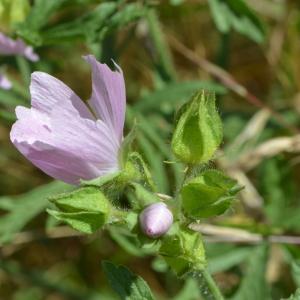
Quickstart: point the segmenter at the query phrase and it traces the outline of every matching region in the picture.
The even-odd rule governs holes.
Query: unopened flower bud
[[[173,216],[171,212],[168,208],[166,204],[161,202],[159,202],[150,205],[143,210],[139,217],[140,224],[141,228],[145,235],[152,238],[156,238],[161,236],[165,234],[170,228],[173,222]]]
[[[179,160],[188,164],[196,164],[205,163],[213,158],[214,154],[222,142],[222,135],[223,137],[221,120],[215,105],[215,95],[202,91],[195,94],[189,102],[183,106],[178,115],[178,121],[172,139],[172,151]]]

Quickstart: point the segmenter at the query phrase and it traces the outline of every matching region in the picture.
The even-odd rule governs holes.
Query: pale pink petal
[[[7,77],[1,74],[0,75],[0,88],[7,90],[11,89],[12,88],[12,84]]]
[[[3,55],[22,55],[28,59],[32,61],[36,61],[39,60],[39,56],[35,53],[34,52],[32,47],[31,46],[27,46],[23,41],[19,39],[15,40],[12,39],[0,32],[0,54]]]
[[[19,119],[13,126],[11,133],[11,140],[21,153],[35,165],[49,175],[55,178],[71,184],[79,184],[81,179],[89,180],[118,170],[118,163],[117,159],[118,151],[117,145],[112,142],[108,139],[110,133],[107,127],[101,122],[82,118],[73,106],[66,102],[62,102],[62,105],[54,108],[51,112],[50,117],[34,108],[30,109],[19,107],[15,110]]]
[[[86,118],[95,119],[84,103],[70,88],[61,81],[54,77],[46,73],[40,72],[34,72],[31,76],[31,82],[30,86],[31,100],[32,107],[44,113],[49,114],[53,108],[59,105],[63,102],[68,102],[72,104],[78,111],[81,117]]]
[[[118,71],[111,71],[107,65],[99,63],[92,54],[84,57],[91,66],[92,68],[92,95],[90,100],[90,104],[99,118],[106,123],[109,127],[113,129],[118,140],[121,142],[123,137],[123,130],[125,117],[126,99],[125,85],[122,70],[116,65]]]

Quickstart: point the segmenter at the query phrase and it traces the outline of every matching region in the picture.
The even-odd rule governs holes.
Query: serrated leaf
[[[231,179],[221,172],[216,170],[207,170],[199,176],[186,183],[181,190],[182,202],[182,206],[185,213],[192,218],[201,218],[210,217],[222,214],[228,209],[235,198],[235,194],[241,189],[235,180]]]
[[[153,300],[155,299],[149,287],[143,278],[134,274],[126,268],[122,266],[117,266],[107,261],[102,262],[102,267],[108,279],[111,286],[114,290],[119,296],[123,300]]]
[[[64,194],[51,198],[51,202],[53,202],[60,211],[48,210],[48,213],[57,219],[66,223],[77,230],[89,234],[94,232],[106,223],[109,219],[111,212],[111,206],[108,199],[104,195],[98,187],[89,186],[91,187],[84,187],[73,192]]]

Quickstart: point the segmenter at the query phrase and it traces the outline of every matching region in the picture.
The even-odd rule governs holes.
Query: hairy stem
[[[222,294],[219,289],[214,280],[210,274],[207,269],[206,269],[202,271],[202,274],[206,282],[207,286],[215,300],[224,300],[224,298]]]

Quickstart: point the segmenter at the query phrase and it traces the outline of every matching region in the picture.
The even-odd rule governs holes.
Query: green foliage
[[[134,108],[142,112],[152,111],[165,112],[169,112],[173,113],[174,109],[186,99],[196,92],[202,89],[213,91],[217,94],[226,94],[226,88],[219,84],[212,81],[203,81],[191,80],[189,81],[175,82],[171,82],[166,84],[162,87],[152,92],[150,92],[145,95],[135,104]]]
[[[0,29],[3,30],[9,30],[18,23],[23,22],[26,17],[30,9],[30,5],[28,0],[0,0]]]
[[[231,249],[226,251],[226,248],[222,247],[222,245],[217,245],[218,248],[220,248],[220,253],[217,255],[213,256],[209,256],[207,257],[208,263],[208,270],[213,274],[217,273],[224,272],[240,264],[247,259],[252,252],[253,251],[252,247],[233,247],[235,246],[230,247]],[[209,246],[206,253],[210,254],[210,247]]]
[[[173,234],[166,235],[163,240],[159,252],[164,258],[171,267],[178,275],[182,275],[193,270],[201,270],[206,266],[205,253],[202,238],[200,234],[191,230],[187,228],[181,228]]]
[[[222,214],[228,209],[235,198],[236,193],[240,190],[240,187],[235,180],[228,177],[221,172],[214,170],[207,170],[184,185],[181,191],[182,201],[182,207],[187,215],[193,218],[199,218],[210,217]]]
[[[102,262],[102,266],[108,278],[110,285],[119,296],[123,300],[155,300],[150,289],[146,282],[140,277],[134,274],[126,268],[122,266],[117,266],[107,261]]]
[[[243,0],[209,0],[210,7],[214,21],[219,31],[223,33],[229,33],[231,29],[235,29],[235,30],[251,39],[257,43],[263,43],[265,36],[263,27],[261,22],[258,17],[254,14]]]
[[[285,300],[299,300],[300,298],[300,288],[299,288],[294,292],[296,293],[292,294],[288,299]]]
[[[183,287],[179,293],[175,296],[173,300],[191,300],[200,299],[200,292],[199,290],[197,281],[193,278],[188,278],[185,283]]]
[[[265,276],[266,265],[267,261],[268,249],[266,245],[262,245],[256,247],[249,256],[249,259],[247,263],[247,267],[246,272],[243,277],[242,282],[238,290],[234,295],[233,300],[237,300],[244,299],[242,300],[262,299],[266,300],[270,299],[269,291],[266,283]]]
[[[24,0],[0,0],[0,28],[12,37],[22,38],[36,47],[41,60],[33,64],[22,57],[1,57],[1,71],[14,83],[11,91],[0,90],[0,192],[0,206],[1,280],[0,293],[3,298],[20,300],[53,298],[88,300],[117,298],[111,294],[97,264],[101,259],[113,259],[123,264],[134,265],[147,279],[161,299],[189,300],[214,298],[203,275],[198,278],[193,270],[207,268],[215,277],[227,300],[237,291],[234,299],[268,300],[270,287],[274,300],[289,295],[299,283],[299,247],[292,245],[285,246],[285,254],[289,253],[288,267],[272,252],[271,261],[261,246],[245,246],[235,242],[214,243],[223,237],[210,236],[203,250],[206,238],[188,229],[191,222],[207,222],[202,219],[223,213],[232,203],[238,188],[235,182],[223,174],[232,173],[247,187],[231,213],[209,220],[211,228],[217,223],[219,229],[228,226],[240,228],[248,239],[247,231],[263,235],[282,236],[280,240],[290,243],[297,242],[300,228],[298,138],[288,126],[299,127],[298,67],[299,4],[295,1],[254,1],[242,0],[174,1]],[[30,106],[29,83],[31,71],[40,70],[62,79],[84,99],[88,99],[90,94],[90,78],[85,64],[80,62],[80,56],[92,52],[106,64],[112,58],[121,63],[125,75],[127,99],[126,129],[132,129],[136,117],[138,131],[125,139],[121,159],[122,171],[82,183],[85,190],[57,197],[57,211],[51,203],[50,211],[56,218],[42,213],[49,204],[47,198],[58,193],[70,191],[70,187],[60,183],[51,183],[17,196],[11,196],[48,181],[46,177],[14,152],[8,137],[11,123],[16,119],[14,110],[17,105]],[[188,149],[196,159],[178,162],[181,158],[173,155],[170,147],[173,127],[173,114],[183,102],[200,89],[214,91],[218,96],[218,106],[225,120],[223,149],[214,155],[222,140],[219,117],[208,118],[209,112],[217,116],[214,101],[205,102],[199,110],[201,96],[194,110],[191,101],[180,109],[176,121],[182,122]],[[166,236],[154,241],[146,238],[139,230],[139,212],[145,205],[162,200],[166,201],[174,214],[175,224]],[[114,287],[129,299],[139,299],[152,293],[138,278],[130,287],[126,278],[133,278],[121,267],[114,267]],[[65,237],[65,226],[58,226],[62,221],[85,233],[90,233],[102,227],[106,232],[85,238]],[[279,268],[277,281],[267,287],[264,277],[266,261],[274,263]],[[266,121],[252,117],[256,110],[252,104],[258,103],[259,109],[268,104]],[[233,79],[244,85],[250,93],[237,97]],[[260,148],[260,143],[276,137],[283,138],[279,144],[274,140],[274,147]],[[243,157],[245,153],[259,163],[249,169]],[[258,43],[269,40],[268,47],[258,47],[238,34]],[[221,167],[225,173],[207,169]],[[300,299],[297,290],[290,299]],[[202,129],[198,138],[193,128]],[[179,275],[186,274],[178,279],[168,266]],[[270,30],[265,32],[262,18]],[[284,247],[276,244],[275,249],[281,251]],[[219,32],[214,31],[213,20]],[[295,141],[285,148],[289,140]],[[187,117],[189,109],[194,113]]]
[[[55,0],[51,1],[43,0],[37,0],[23,25],[19,26],[18,33],[20,36],[36,46],[53,44],[61,42],[65,42],[74,39],[83,38],[91,45],[96,42],[103,40],[106,35],[138,19],[144,14],[144,9],[141,5],[134,3],[124,5],[120,11],[118,2],[108,1],[100,4],[93,9],[71,21],[67,21],[49,26],[48,21],[55,13],[59,11],[62,6],[70,4],[70,0]],[[79,0],[78,5],[83,5]]]
[[[23,38],[33,44],[38,45],[42,45],[42,40],[39,34],[39,30],[44,27],[47,23],[49,19],[61,6],[65,4],[69,0],[55,0],[51,1],[43,0],[36,0],[30,11],[30,12],[25,21],[22,25],[19,25],[18,34]]]
[[[50,28],[44,31],[42,35],[45,43],[56,43],[60,41],[66,41],[70,39],[77,38],[84,38],[89,41],[94,41],[99,32],[104,26],[107,19],[112,17],[112,15],[116,12],[117,8],[117,3],[107,2],[99,5],[93,10],[74,20],[57,25]]]
[[[179,118],[172,139],[172,151],[179,160],[188,164],[194,164],[205,163],[211,159],[222,141],[222,124],[218,113],[215,106],[215,99],[212,94],[208,94],[203,91],[194,95],[190,102],[181,109]]]
[[[24,194],[17,197],[8,197],[0,198],[0,205],[2,209],[9,209],[9,212],[4,215],[0,217],[0,243],[9,242],[14,236],[14,234],[22,230],[26,224],[39,214],[44,211],[47,206],[49,196],[55,194],[71,188],[67,185],[60,182],[55,182],[38,187]],[[1,206],[3,200],[5,204]]]
[[[84,187],[73,192],[64,194],[51,198],[51,200],[60,211],[56,211],[48,209],[48,213],[57,219],[66,223],[77,230],[88,234],[92,233],[104,225],[112,215],[111,205],[108,200],[97,187]]]

